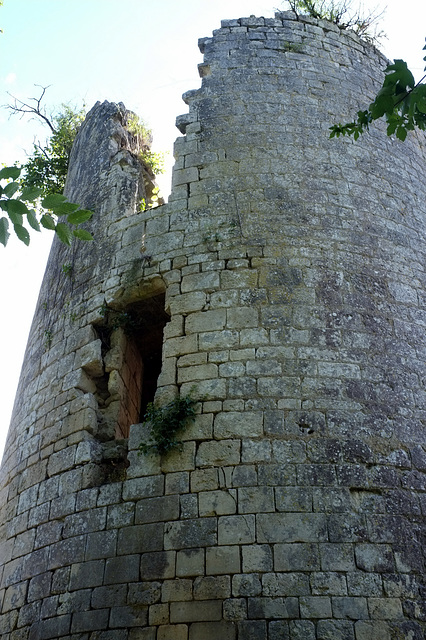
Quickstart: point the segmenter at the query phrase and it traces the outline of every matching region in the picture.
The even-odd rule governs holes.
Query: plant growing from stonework
[[[158,175],[164,173],[165,169],[165,154],[161,152],[155,152],[151,151],[150,147],[152,140],[152,132],[143,121],[135,114],[134,114],[128,118],[127,127],[130,133],[137,138],[140,149],[139,153],[139,157],[144,164],[152,171],[154,175]]]
[[[155,453],[163,455],[174,449],[182,448],[182,444],[177,435],[184,430],[188,423],[195,421],[197,401],[189,394],[184,396],[178,396],[166,405],[159,406],[154,403],[149,403],[144,417],[144,424],[148,425],[150,429],[150,438],[148,442],[139,444],[139,451],[143,454]]]
[[[305,14],[317,19],[323,19],[333,23],[342,29],[354,31],[357,35],[372,43],[377,42],[380,38],[384,36],[383,32],[378,32],[376,27],[377,23],[383,15],[383,11],[372,10],[368,13],[364,13],[360,4],[358,9],[354,9],[352,0],[286,0],[287,4],[296,15]]]

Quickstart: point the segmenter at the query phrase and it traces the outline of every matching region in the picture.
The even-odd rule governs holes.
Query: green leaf
[[[22,190],[21,195],[21,199],[24,201],[32,202],[40,196],[43,192],[41,188],[33,187],[27,187]]]
[[[62,203],[59,206],[51,207],[52,210],[54,210],[55,214],[59,216],[64,215],[68,215],[74,212],[79,208],[79,204],[71,203],[66,201]]]
[[[65,244],[69,246],[71,245],[72,236],[72,232],[70,228],[67,224],[63,223],[58,223],[55,230],[60,240]]]
[[[28,213],[28,209],[25,204],[25,203],[17,199],[10,199],[3,204],[6,205],[1,207],[6,210],[10,217],[14,214],[22,215],[26,215]]]
[[[21,172],[21,168],[14,166],[16,167],[5,167],[0,170],[0,179],[10,179],[10,178],[14,180],[18,178]]]
[[[406,128],[400,125],[397,129],[396,132],[396,137],[400,140],[404,142],[407,136],[407,132]]]
[[[93,237],[91,233],[83,229],[77,229],[73,230],[73,235],[77,238],[81,240],[88,241],[93,241]]]
[[[41,217],[40,221],[41,225],[45,228],[51,230],[55,230],[56,226],[56,223],[53,217],[49,214],[45,214]]]
[[[8,212],[9,217],[11,221],[14,225],[21,225],[22,227],[23,219],[23,215],[12,211],[13,212]]]
[[[57,194],[55,193],[56,194],[51,194],[45,197],[42,201],[42,206],[47,209],[55,209],[58,207],[66,201],[66,197],[61,194]]]
[[[14,224],[14,230],[18,238],[27,246],[29,245],[30,241],[30,236],[28,231],[25,227],[20,224]]]
[[[393,65],[389,65],[385,70],[385,73],[390,74],[386,76],[384,84],[388,84],[388,82],[399,83],[404,89],[407,87],[412,88],[415,86],[415,82],[414,77],[410,70],[409,70],[406,62],[400,59],[395,59]],[[393,71],[393,74],[388,72]]]
[[[370,105],[371,112],[371,116],[373,119],[377,119],[381,117],[386,113],[392,112],[394,108],[394,100],[392,96],[388,95],[382,95],[381,97],[377,96],[375,102]]]
[[[36,230],[37,231],[41,231],[40,229],[40,225],[37,219],[36,214],[34,210],[30,210],[28,214],[27,213],[27,218],[28,222],[32,229]]]
[[[19,188],[19,184],[15,182],[10,182],[4,187],[3,192],[6,197],[11,198],[16,192]]]
[[[7,218],[6,217],[2,217],[1,219],[0,217],[0,243],[6,246],[10,235],[8,231],[9,222]]]
[[[81,209],[77,211],[68,215],[67,219],[70,224],[75,224],[77,225],[85,222],[91,219],[93,212],[89,210],[88,210]]]

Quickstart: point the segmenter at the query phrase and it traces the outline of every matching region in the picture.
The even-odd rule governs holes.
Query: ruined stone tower
[[[379,125],[359,140],[328,140],[328,127],[367,104],[381,84],[385,60],[374,48],[329,23],[280,12],[275,19],[253,18],[224,21],[213,37],[200,40],[202,88],[183,95],[190,113],[179,117],[172,194],[168,204],[141,212],[140,201],[150,202],[153,178],[137,157],[139,140],[128,129],[129,114],[121,104],[97,104],[87,117],[74,145],[67,185],[68,198],[94,210],[94,244],[53,245],[32,328],[2,468],[0,491],[0,636],[5,640],[392,640],[424,638],[426,613],[424,584],[425,444],[425,140],[414,132],[404,144],[388,138]],[[148,428],[140,424],[145,407],[155,397],[160,405],[191,392],[198,401],[196,418],[181,435],[184,446],[166,455],[138,455],[139,444],[146,441]]]

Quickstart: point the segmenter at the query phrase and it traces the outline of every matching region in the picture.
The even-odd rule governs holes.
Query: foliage
[[[155,152],[151,151],[150,147],[152,140],[152,132],[143,121],[136,114],[132,114],[129,118],[127,123],[127,127],[131,134],[137,138],[140,149],[139,156],[143,163],[156,175],[164,173],[165,169],[165,154],[161,152]]]
[[[171,450],[182,446],[181,441],[177,439],[177,434],[182,431],[188,422],[195,420],[196,413],[195,408],[197,402],[190,394],[186,396],[179,396],[167,404],[161,407],[157,406],[153,403],[148,404],[146,413],[144,417],[144,423],[149,424],[151,440],[147,443],[141,443],[139,447],[140,453],[147,454],[153,452],[162,455],[167,453]]]
[[[356,120],[345,124],[338,124],[331,127],[330,137],[345,135],[353,135],[355,140],[365,131],[369,129],[370,123],[377,119],[385,117],[387,124],[387,136],[395,134],[398,139],[405,141],[408,132],[417,128],[426,130],[426,85],[421,83],[426,79],[426,74],[416,85],[414,78],[405,61],[401,60],[394,60],[394,62],[385,69],[385,78],[382,87],[368,109],[363,111],[358,111]],[[426,60],[426,56],[422,59]]]
[[[24,186],[19,180],[22,169],[17,166],[12,167],[5,167],[0,170],[0,208],[5,214],[0,219],[0,243],[5,246],[10,236],[9,229],[11,223],[18,238],[27,245],[30,243],[30,235],[26,224],[35,231],[40,231],[41,227],[54,231],[63,243],[70,245],[73,237],[83,240],[93,240],[92,235],[84,229],[79,228],[79,225],[89,220],[93,214],[90,210],[80,209],[78,204],[68,202],[62,194],[50,194],[43,198],[39,206],[40,199],[43,195],[41,188]],[[63,215],[65,220],[58,221]]]
[[[39,142],[33,145],[33,152],[23,167],[24,171],[21,181],[23,187],[31,188],[35,187],[40,188],[43,196],[63,192],[65,185],[71,149],[79,127],[85,116],[85,110],[74,111],[69,105],[62,105],[60,112],[52,117],[51,121],[53,126],[52,135],[43,147]]]
[[[352,10],[352,0],[286,0],[292,11],[297,15],[301,12],[318,19],[325,19],[345,30],[351,29],[359,36],[370,42],[375,42],[383,36],[383,32],[377,32],[376,25],[384,11],[378,13],[374,10],[367,14],[362,13],[361,7],[355,11]]]

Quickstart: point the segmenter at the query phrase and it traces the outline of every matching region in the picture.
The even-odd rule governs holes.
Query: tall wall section
[[[152,179],[137,157],[138,141],[127,131],[129,115],[122,105],[95,105],[76,141],[67,184],[68,197],[96,210],[93,246],[53,247],[29,342],[2,468],[0,496],[0,633],[5,640],[96,640],[423,640],[426,629],[424,570],[425,452],[425,232],[425,136],[412,132],[404,144],[388,137],[379,125],[357,141],[328,139],[328,127],[366,105],[380,86],[386,61],[372,46],[326,22],[279,12],[274,19],[250,17],[225,21],[212,37],[200,40],[202,88],[183,95],[190,113],[178,117],[172,194],[167,205],[140,212],[139,200],[149,201]],[[148,435],[139,417],[154,395],[160,404],[191,392],[198,400],[196,421],[182,433],[183,447],[165,456],[137,454]]]

